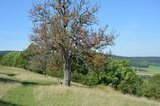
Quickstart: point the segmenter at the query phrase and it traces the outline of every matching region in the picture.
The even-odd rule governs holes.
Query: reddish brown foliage
[[[31,16],[32,20],[34,24],[33,32],[31,37],[33,42],[43,51],[41,52],[51,51],[55,51],[61,54],[64,60],[65,65],[69,65],[64,67],[69,69],[66,70],[70,70],[69,66],[71,62],[73,57],[81,55],[84,51],[89,50],[101,49],[99,48],[104,47],[105,47],[113,44],[114,34],[115,33],[108,34],[108,36],[105,32],[105,31],[107,27],[102,29],[101,27],[97,32],[89,29],[96,23],[96,18],[95,14],[98,10],[100,8],[96,5],[91,6],[88,4],[87,6],[86,0],[75,0],[77,1],[71,0],[48,0],[43,3],[39,4],[34,4],[33,7],[29,12]]]

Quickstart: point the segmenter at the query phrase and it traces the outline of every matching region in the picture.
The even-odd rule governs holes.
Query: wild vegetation
[[[10,52],[15,52],[13,51],[0,51],[0,56],[2,56]]]
[[[61,85],[57,80],[57,78],[55,78],[38,74],[22,69],[17,68],[5,67],[0,67],[0,105],[3,106],[23,106],[21,105],[30,106],[54,106],[52,105],[59,106],[95,106],[99,105],[104,106],[135,106],[159,106],[159,102],[154,101],[146,99],[147,98],[141,98],[128,95],[124,95],[118,92],[117,92],[110,87],[104,86],[98,86],[93,88],[72,82],[70,87],[66,87]]]
[[[4,60],[0,62],[3,62],[0,64],[5,64],[7,66],[12,66],[21,68],[25,68],[26,63],[27,61],[25,57],[23,57],[23,52],[10,52],[8,53],[1,58],[1,60]]]
[[[112,87],[126,94],[126,93],[139,96],[146,96],[146,97],[159,100],[159,93],[157,93],[160,87],[159,86],[159,79],[158,79],[160,76],[146,77],[141,76],[137,75],[135,71],[130,66],[127,61],[114,60],[108,56],[99,53],[93,52],[91,52],[83,56],[83,60],[86,60],[84,65],[83,61],[75,59],[72,63],[72,81],[86,85],[93,86],[102,84],[111,86]],[[52,76],[54,77],[63,78],[63,71],[62,62],[61,58],[58,57],[58,55],[47,55],[47,58],[44,59],[42,54],[41,54],[36,51],[33,52],[32,50],[37,50],[34,45],[31,45],[27,50],[20,53],[18,52],[9,53],[5,55],[2,59],[1,63],[3,63],[3,65],[25,68],[34,72]],[[156,80],[153,84],[153,79]],[[152,88],[153,86],[155,89],[154,91]],[[10,57],[11,53],[13,55]],[[8,64],[10,62],[13,64]],[[17,55],[17,54],[21,54],[22,55]],[[22,63],[20,64],[17,63]]]
[[[113,32],[106,34],[106,29],[107,27],[96,30],[91,28],[97,23],[96,14],[99,8],[97,5],[93,5],[87,2],[87,0],[81,0],[74,2],[71,0],[47,0],[37,4],[33,4],[33,8],[31,8],[29,12],[33,25],[33,29],[30,36],[32,42],[27,49],[21,52],[17,51],[7,53],[3,53],[0,56],[0,64],[4,66],[11,66],[26,69],[32,71],[32,72],[16,68],[0,67],[0,84],[7,89],[2,88],[1,92],[5,92],[0,95],[0,103],[3,105],[50,105],[87,105],[117,105],[158,105],[158,102],[149,101],[141,99],[138,102],[136,98],[123,95],[112,90],[114,89],[122,93],[138,96],[144,96],[151,99],[160,100],[160,74],[147,77],[138,75],[132,66],[141,67],[140,71],[153,65],[159,66],[160,61],[155,58],[152,60],[144,58],[126,58],[122,61],[122,57],[109,56],[99,51],[114,44],[115,33]],[[71,85],[71,81],[76,82],[70,87],[65,87]],[[110,89],[111,94],[106,90]],[[118,101],[122,99],[122,103]],[[50,78],[46,75],[52,76]]]

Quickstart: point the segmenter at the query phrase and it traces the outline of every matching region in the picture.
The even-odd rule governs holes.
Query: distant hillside
[[[16,52],[14,51],[0,51],[0,55],[2,55],[2,56],[9,53],[10,52]]]
[[[125,60],[129,62],[131,66],[138,67],[148,67],[149,65],[160,66],[160,57],[129,57],[117,56],[113,55],[115,56],[112,56],[112,58],[120,60]]]

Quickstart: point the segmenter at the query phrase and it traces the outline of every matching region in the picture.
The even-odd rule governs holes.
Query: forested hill
[[[0,55],[2,55],[2,56],[9,53],[10,52],[16,52],[14,51],[8,50],[6,51],[0,51]]]
[[[115,56],[112,56],[112,58],[120,60],[127,60],[130,64],[131,66],[138,67],[148,67],[149,65],[160,66],[160,57],[129,57],[117,56],[113,55]]]

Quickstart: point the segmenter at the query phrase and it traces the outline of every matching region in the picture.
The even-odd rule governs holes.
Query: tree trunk
[[[72,58],[69,57],[65,58],[64,69],[63,68],[64,74],[64,78],[63,85],[68,86],[70,86],[71,78],[71,59]]]

